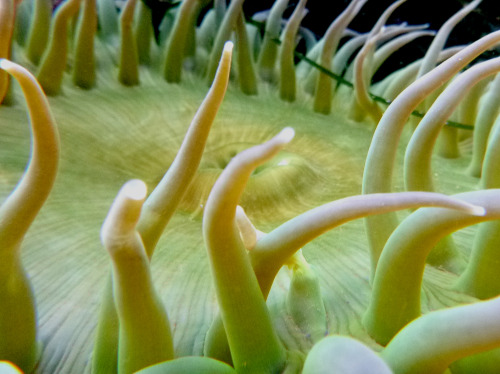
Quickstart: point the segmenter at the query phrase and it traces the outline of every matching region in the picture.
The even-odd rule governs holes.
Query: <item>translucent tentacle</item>
[[[385,61],[388,58],[395,52],[402,47],[418,38],[426,36],[431,36],[435,34],[433,31],[414,31],[402,35],[388,42],[381,47],[375,52],[373,60],[372,71],[372,76],[376,72]]]
[[[257,77],[255,71],[250,45],[248,38],[244,16],[242,11],[236,22],[237,48],[238,76],[240,88],[242,92],[248,95],[255,95],[258,93],[257,84]]]
[[[424,117],[415,131],[408,145],[405,157],[405,169],[404,169],[406,189],[418,191],[432,191],[434,190],[431,166],[431,158],[433,147],[443,126],[448,118],[452,113],[473,85],[492,74],[496,74],[500,69],[500,58],[496,58],[476,65],[458,76],[443,92],[437,99]]]
[[[138,0],[127,0],[123,9],[120,15],[120,46],[119,67],[118,78],[119,82],[127,86],[139,85],[139,65],[137,48],[133,34],[133,22],[135,7]]]
[[[396,73],[398,76],[387,86],[382,94],[384,98],[391,101],[395,99],[408,85],[414,81],[416,77],[421,64],[424,59],[419,59],[402,69],[397,71]],[[464,48],[463,46],[457,46],[448,48],[442,51],[439,56],[438,62],[441,62],[449,58]]]
[[[236,25],[237,19],[240,15],[242,8],[243,0],[235,0],[230,3],[216,36],[213,47],[211,51],[207,67],[207,82],[211,84],[215,76],[219,59],[222,53],[224,43],[230,39],[231,33],[234,29]]]
[[[423,61],[417,74],[418,79],[435,67],[437,63],[438,55],[443,48],[453,28],[479,4],[482,0],[475,0],[456,13],[446,21],[438,31],[426,53]],[[430,106],[427,100],[419,106],[419,111],[426,112],[429,106]],[[449,133],[446,136],[453,138],[456,134],[456,130],[445,130]],[[418,119],[414,119],[414,125],[418,124]]]
[[[296,79],[294,61],[294,55],[296,36],[300,23],[307,13],[305,7],[307,0],[301,0],[295,9],[286,26],[282,36],[282,41],[279,60],[280,72],[280,98],[287,101],[292,102],[296,100]]]
[[[288,264],[292,272],[289,288],[286,299],[286,309],[296,325],[300,328],[302,332],[308,336],[313,343],[318,342],[328,334],[327,325],[327,315],[320,288],[320,280],[313,268],[307,262],[300,252],[297,252],[291,259]]]
[[[13,33],[15,14],[15,4],[14,0],[5,0],[0,3],[0,58],[10,58],[11,48],[11,40]],[[0,104],[2,103],[8,91],[9,77],[7,73],[1,70],[0,71]]]
[[[0,59],[0,69],[5,70],[15,78],[21,86],[27,103],[32,131],[32,146],[30,161],[24,175],[14,190],[7,198],[0,208],[0,297],[2,304],[0,311],[0,357],[13,362],[25,372],[31,373],[36,365],[40,352],[36,339],[37,335],[37,325],[34,298],[30,282],[23,268],[20,255],[21,245],[26,233],[51,192],[56,177],[59,160],[59,137],[55,122],[49,107],[48,102],[35,78],[23,67],[4,59]]]
[[[135,31],[135,38],[136,42],[139,61],[141,65],[151,65],[151,46],[153,38],[152,11],[142,0],[139,4],[139,9],[138,20]]]
[[[419,192],[399,193],[362,195],[349,197],[332,202],[310,210],[288,221],[261,238],[249,253],[256,274],[264,296],[267,296],[278,271],[292,255],[310,241],[322,234],[344,223],[358,218],[422,206],[445,206],[449,208],[464,210],[470,213],[476,213],[477,208],[441,194]]]
[[[179,151],[167,172],[158,185],[152,192],[145,203],[138,227],[144,242],[147,253],[151,256],[161,234],[175,211],[183,196],[198,167],[211,126],[224,97],[228,85],[233,45],[228,41],[223,52],[218,70],[212,86],[194,117]]]
[[[500,241],[500,220],[491,222],[487,222],[480,224],[475,236],[470,257],[469,263],[457,282],[457,288],[479,298],[484,299],[500,294],[500,282],[498,278],[498,271],[500,267],[499,257]],[[498,166],[500,163],[500,150],[497,148],[500,143],[500,123],[498,120],[491,134],[483,165],[482,187],[486,189],[496,188],[500,188],[500,174]]]
[[[321,66],[328,68],[330,67],[333,56],[337,48],[342,35],[345,29],[366,2],[366,0],[352,0],[346,9],[334,20],[325,33],[324,38],[324,42],[319,62]],[[332,95],[332,79],[321,71],[318,75],[314,100],[314,111],[329,115],[331,109]]]
[[[95,70],[94,45],[94,39],[97,28],[97,15],[96,0],[84,0],[83,12],[77,32],[73,69],[73,83],[82,88],[88,89],[94,86],[96,77]]]
[[[209,130],[226,90],[230,71],[233,43],[228,43],[223,52],[219,69],[213,84],[200,108],[194,118],[183,143],[177,155],[169,169],[158,185],[152,192],[144,204],[138,224],[137,229],[141,236],[147,255],[151,257],[161,234],[165,228],[176,209],[199,164]],[[118,324],[116,310],[113,304],[111,279],[109,279],[105,287],[99,318],[93,354],[93,370],[97,372],[103,370],[116,370],[116,355],[118,343]]]
[[[312,348],[308,355],[304,364],[303,374],[324,374],[333,373],[356,374],[363,374],[367,373],[376,374],[391,374],[393,373],[384,361],[373,351],[362,343],[351,337],[332,335],[323,339]]]
[[[500,346],[500,297],[491,300],[470,305],[456,307],[430,313],[419,318],[411,323],[395,336],[381,354],[382,359],[387,362],[395,373],[410,374],[428,373],[433,374],[442,374],[451,363],[463,357],[494,348]]]
[[[449,35],[455,26],[465,17],[477,7],[482,0],[475,0],[456,13],[443,24],[439,30],[430,46],[427,50],[424,60],[416,77],[421,77],[435,67],[438,60],[438,56],[444,46]]]
[[[479,178],[481,175],[481,171],[488,142],[488,138],[494,123],[500,111],[500,74],[497,74],[479,107],[478,115],[474,125],[473,144],[472,158],[468,169],[468,173]]]
[[[355,99],[360,108],[364,110],[371,118],[376,125],[382,116],[382,111],[376,102],[372,100],[369,94],[369,86],[371,82],[372,68],[371,70],[373,56],[377,42],[382,35],[382,27],[390,16],[399,6],[403,4],[406,0],[399,0],[386,9],[370,32],[368,39],[363,46],[361,50],[357,55],[354,62],[354,79]],[[352,117],[357,118],[361,117],[355,112]],[[356,104],[352,107],[356,108]]]
[[[45,50],[49,39],[50,25],[52,14],[52,0],[36,0],[33,4],[34,8],[32,14],[32,18],[26,46],[26,54],[29,60],[36,65],[38,64]]]
[[[278,54],[278,45],[275,40],[279,39],[283,14],[288,4],[289,0],[276,0],[273,5],[266,23],[265,33],[257,63],[258,73],[261,79],[265,81],[272,82],[276,79],[275,74],[275,67]]]
[[[500,31],[489,34],[468,46],[413,83],[396,98],[386,110],[379,123],[373,137],[368,153],[365,165],[363,179],[363,193],[388,192],[392,190],[392,172],[400,137],[404,126],[412,111],[431,93],[449,79],[479,54],[496,44],[500,42]],[[372,269],[375,269],[381,251],[387,239],[397,225],[397,219],[392,213],[376,219],[366,218],[366,224],[372,263]]]
[[[287,128],[266,143],[247,149],[233,158],[217,180],[206,203],[203,221],[203,231],[209,257],[214,284],[235,368],[239,372],[259,372],[280,370],[284,367],[286,357],[284,349],[273,329],[264,299],[245,249],[238,233],[235,221],[236,207],[248,179],[255,168],[271,158],[291,140],[294,134],[293,129]],[[232,286],[238,283],[238,287]]]
[[[37,74],[37,78],[47,95],[57,95],[60,91],[63,78],[66,67],[67,60],[68,38],[67,34],[69,21],[78,12],[81,0],[66,0],[57,10],[54,16],[50,34],[50,41],[40,64],[40,68]]]
[[[198,0],[188,0],[182,2],[179,10],[176,15],[174,27],[170,34],[166,49],[166,56],[164,68],[164,76],[167,81],[173,83],[177,83],[181,81],[182,69],[184,59],[186,55],[186,45],[188,41],[189,28],[194,27],[195,26],[192,20],[195,15],[194,12],[200,8],[197,6]],[[217,58],[221,55],[219,54]]]
[[[372,337],[381,344],[385,344],[405,325],[420,315],[420,299],[421,285],[427,256],[440,239],[461,228],[481,222],[500,219],[500,207],[499,190],[492,189],[459,194],[454,196],[472,204],[486,207],[486,214],[482,216],[468,215],[460,212],[436,208],[426,208],[418,210],[409,216],[401,223],[388,240],[380,258],[373,283],[373,290],[369,306],[363,320],[365,326]]]
[[[146,185],[141,180],[131,180],[122,187],[113,203],[101,229],[101,239],[111,258],[113,271],[113,295],[119,321],[118,372],[123,373],[131,373],[148,366],[168,360],[173,359],[173,344],[168,317],[164,308],[154,288],[150,272],[149,261],[140,236],[136,228],[147,191]]]

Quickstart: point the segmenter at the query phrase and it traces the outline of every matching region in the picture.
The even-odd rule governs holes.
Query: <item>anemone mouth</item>
[[[249,111],[242,117],[236,120],[237,124],[231,124],[238,116],[237,102],[233,102],[231,112],[222,113],[218,118],[208,142],[206,150],[198,171],[190,185],[180,208],[201,217],[203,208],[212,187],[222,171],[239,152],[263,142],[276,129],[283,127],[282,122],[292,126],[304,136],[289,145],[282,154],[260,166],[252,173],[248,186],[242,197],[241,204],[250,216],[261,224],[278,223],[316,205],[329,200],[334,196],[348,196],[348,191],[360,188],[359,181],[355,176],[343,174],[342,169],[361,170],[361,159],[339,140],[328,142],[320,138],[319,134],[310,131],[306,136],[302,131],[306,127],[301,118],[296,118],[283,119],[284,111],[281,120],[276,122],[265,113]],[[276,105],[272,111],[273,115],[277,116]],[[370,136],[366,131],[365,136]]]

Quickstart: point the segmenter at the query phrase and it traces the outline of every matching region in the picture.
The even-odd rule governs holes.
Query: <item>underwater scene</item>
[[[500,372],[500,12],[495,0],[403,0],[297,1],[205,0],[0,0],[0,373],[181,374],[185,373],[318,374],[491,374]]]

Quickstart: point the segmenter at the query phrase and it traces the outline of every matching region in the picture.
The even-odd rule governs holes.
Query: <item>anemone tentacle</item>
[[[326,68],[330,67],[332,59],[340,41],[343,32],[348,25],[360,10],[366,2],[366,0],[362,0],[360,1],[352,1],[349,5],[331,24],[325,33],[323,46],[321,52],[319,63]],[[321,113],[328,114],[331,109],[332,94],[331,79],[321,72],[318,75],[315,91],[314,100],[314,110]]]
[[[33,3],[34,8],[32,15],[31,26],[30,28],[26,45],[26,55],[30,61],[37,65],[42,57],[44,51],[47,45],[49,39],[50,23],[52,15],[52,2],[49,0],[38,0]]]
[[[134,42],[133,29],[132,29],[134,13],[137,1],[135,0],[127,0],[123,9],[120,15],[120,39],[121,37],[120,46],[119,65],[118,80],[123,84],[129,86],[139,85],[139,58],[136,45]]]
[[[275,69],[276,61],[278,54],[278,46],[275,40],[279,39],[281,28],[281,22],[283,14],[288,4],[288,0],[277,0],[273,5],[266,23],[264,36],[257,63],[257,68],[260,78],[265,81],[272,82],[276,80],[275,73],[276,75]]]
[[[368,92],[369,81],[372,71],[373,56],[376,44],[381,36],[383,35],[382,30],[387,20],[394,11],[407,0],[400,0],[395,2],[385,10],[371,30],[367,40],[360,51],[356,56],[354,63],[354,77],[355,99],[353,103],[353,118],[362,118],[361,114],[357,113],[358,106],[371,117],[374,123],[378,123],[382,115],[382,112],[377,103],[370,98]]]
[[[256,95],[258,92],[257,79],[252,56],[250,44],[247,33],[245,20],[243,12],[241,12],[236,21],[236,34],[238,49],[238,78],[241,91],[248,95]]]
[[[76,37],[76,45],[74,54],[73,83],[77,86],[87,89],[92,88],[95,83],[95,68],[94,45],[94,39],[97,28],[97,9],[96,0],[84,0],[83,11]]]
[[[168,317],[152,283],[148,257],[139,233],[136,229],[140,216],[142,206],[146,198],[147,190],[145,183],[139,180],[130,180],[122,187],[112,205],[101,230],[101,239],[112,260],[113,268],[113,296],[118,316],[120,329],[119,337],[118,368],[118,373],[131,373],[150,365],[173,359],[173,344]]]
[[[189,29],[194,27],[193,19],[196,17],[195,11],[200,9],[197,6],[198,0],[191,1],[183,1],[176,17],[175,23],[169,37],[167,45],[164,72],[164,77],[168,82],[177,83],[181,81],[182,65],[186,55],[187,45],[187,38],[189,33]]]
[[[175,212],[185,191],[185,186],[190,183],[198,167],[209,131],[225,93],[228,84],[233,44],[227,43],[223,52],[213,85],[196,114],[176,157],[160,182],[144,203],[144,207],[140,212],[140,217],[137,223],[137,230],[140,234],[141,242],[144,246],[147,257],[151,258],[161,235]],[[113,305],[113,294],[111,281],[109,279],[104,292],[94,350],[93,367],[96,372],[108,370],[115,371],[117,354],[119,346],[118,335],[119,324],[116,309]]]
[[[469,62],[485,50],[500,42],[500,32],[496,31],[471,44],[413,83],[395,99],[385,112],[381,119],[375,132],[367,155],[363,178],[363,193],[387,192],[391,191],[392,170],[394,165],[397,147],[404,126],[411,113],[425,97],[441,86],[444,82],[455,74]],[[394,215],[388,215],[379,219],[366,219],[367,234],[369,238],[373,267],[375,268],[381,251],[387,239],[397,225],[397,221]]]
[[[250,252],[250,257],[262,291],[266,297],[269,292],[278,271],[293,254],[307,243],[323,233],[344,223],[355,219],[372,215],[425,206],[439,206],[461,210],[473,214],[482,213],[482,208],[473,206],[438,194],[428,194],[421,192],[415,193],[401,193],[375,194],[354,196],[332,202],[313,209],[302,214],[283,224],[258,240]]]
[[[31,372],[39,361],[40,349],[37,340],[37,327],[36,310],[32,287],[22,264],[20,256],[21,244],[28,230],[51,192],[57,173],[59,161],[59,142],[58,131],[47,101],[36,79],[24,68],[8,60],[0,59],[0,68],[15,77],[22,87],[30,114],[32,135],[32,154],[27,170],[14,190],[0,206],[0,279],[0,296],[2,300],[0,311],[0,358],[15,362],[24,372]]]
[[[301,0],[295,9],[288,22],[283,33],[280,51],[279,65],[280,75],[280,95],[281,99],[291,102],[295,101],[296,97],[296,81],[294,63],[294,57],[293,53],[295,46],[296,35],[300,24],[302,20],[307,14],[307,10],[305,10],[306,0]]]
[[[221,175],[213,188],[206,205],[203,222],[203,231],[214,279],[216,293],[221,310],[221,315],[229,344],[234,365],[238,372],[276,371],[284,369],[286,356],[284,348],[273,330],[264,299],[253,271],[250,260],[247,256],[234,222],[237,204],[251,172],[259,165],[270,159],[294,137],[294,131],[290,128],[286,128],[266,143],[246,150],[235,157]],[[231,284],[238,284],[238,288],[233,288]]]
[[[497,74],[484,97],[477,114],[476,122],[474,127],[473,148],[471,162],[468,169],[468,172],[475,177],[480,177],[482,165],[488,142],[488,136],[498,115],[500,98],[500,74]]]
[[[139,3],[138,19],[135,31],[135,38],[136,42],[139,64],[149,66],[152,62],[152,50],[153,32],[154,30],[152,26],[152,10],[143,2]]]
[[[436,100],[422,120],[412,136],[406,150],[405,159],[405,182],[407,190],[424,191],[434,191],[433,181],[431,167],[431,157],[433,146],[437,139],[439,132],[448,118],[455,109],[466,94],[475,84],[491,75],[496,74],[500,69],[500,59],[494,59],[478,64],[477,64],[466,72],[459,75],[443,92]]]
[[[349,374],[360,374],[368,372],[375,374],[392,374],[393,372],[383,360],[372,350],[353,338],[342,336],[331,335],[321,341],[313,348],[304,365],[304,374],[323,374],[330,373],[332,369],[345,372],[347,369]]]
[[[68,24],[73,16],[75,16],[79,9],[81,0],[71,0],[63,3],[57,10],[53,17],[55,21],[51,24],[50,37],[50,41],[40,63],[40,67],[37,74],[37,78],[43,88],[45,93],[49,95],[57,95],[60,91],[64,72],[66,68],[68,44]]]
[[[432,374],[442,373],[450,364],[460,358],[477,352],[486,351],[497,346],[500,337],[498,315],[500,300],[499,297],[479,303],[447,309],[423,316],[411,323],[398,333],[381,353],[381,356],[396,373],[408,374],[425,372]]]
[[[482,299],[493,297],[500,293],[500,286],[496,276],[498,272],[498,250],[500,242],[500,221],[494,221],[480,224],[473,243],[469,262],[466,268],[457,281],[456,287],[461,290]],[[500,188],[500,174],[498,171],[498,164],[500,161],[500,153],[495,145],[500,143],[500,126],[497,125],[492,131],[483,166],[483,177],[481,181],[482,187],[486,189],[496,188]]]
[[[15,16],[15,0],[10,0],[8,1],[3,1],[0,5],[0,58],[10,58],[11,46],[11,41],[12,35]],[[5,71],[0,71],[0,103],[2,103],[7,93],[8,87],[8,75]]]
[[[380,258],[373,282],[373,291],[368,309],[364,318],[364,323],[371,336],[381,344],[386,344],[401,328],[421,314],[420,293],[426,258],[438,241],[450,233],[467,226],[486,221],[498,220],[499,214],[498,208],[494,202],[498,195],[498,189],[469,192],[457,195],[457,197],[478,205],[487,207],[485,215],[470,215],[449,211],[443,211],[437,217],[435,209],[441,208],[425,208],[418,211],[409,216],[401,223],[388,240]]]
[[[417,78],[420,78],[431,70],[436,66],[439,52],[442,50],[450,34],[456,25],[465,17],[477,7],[482,0],[474,0],[453,15],[441,26],[433,40],[425,55],[422,63],[417,74]],[[455,143],[454,139],[457,135],[455,130],[445,130],[442,136],[443,140],[453,144]],[[434,97],[430,97],[419,105],[419,110],[424,112],[429,108],[433,101]],[[413,120],[417,122],[419,121],[414,118]]]

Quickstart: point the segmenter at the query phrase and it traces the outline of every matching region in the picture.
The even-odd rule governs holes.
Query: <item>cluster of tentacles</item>
[[[359,34],[346,28],[367,1],[355,0],[334,20],[320,41],[299,25],[307,12],[305,0],[300,0],[286,23],[282,20],[289,0],[276,0],[271,10],[254,17],[266,27],[246,23],[242,10],[243,0],[217,0],[199,24],[198,18],[208,1],[186,0],[167,12],[155,38],[150,11],[141,1],[127,0],[119,11],[111,0],[66,0],[53,11],[51,0],[0,1],[0,132],[17,149],[20,136],[7,124],[25,100],[31,124],[31,152],[27,169],[0,209],[0,372],[35,372],[51,343],[39,327],[36,305],[43,296],[34,292],[21,256],[24,238],[37,242],[37,235],[27,232],[58,183],[58,169],[67,176],[66,185],[96,182],[86,165],[71,173],[69,166],[86,153],[70,153],[86,130],[61,127],[61,142],[57,124],[66,118],[50,109],[62,107],[66,97],[89,95],[103,88],[101,99],[116,92],[115,76],[126,91],[144,86],[160,97],[164,86],[198,84],[201,78],[211,87],[196,112],[177,153],[165,165],[171,165],[148,196],[146,182],[136,178],[124,183],[103,222],[99,237],[112,262],[102,298],[91,360],[93,373],[444,373],[493,373],[500,370],[500,259],[500,119],[500,58],[494,58],[463,69],[483,52],[500,43],[500,30],[466,46],[442,49],[453,27],[481,2],[476,0],[451,17],[437,33],[425,30],[426,26],[386,25],[389,18],[406,0],[397,1],[384,11],[369,33]],[[347,131],[373,133],[365,162],[361,191],[348,191],[344,197],[333,199],[320,185],[332,181],[318,172],[338,161],[329,154],[315,162],[290,150],[294,136],[314,139],[307,128],[265,128],[265,143],[245,138],[252,131],[241,128],[242,137],[220,155],[208,136],[231,79],[238,83],[246,105],[259,105],[259,96],[278,95],[284,112],[298,105],[317,121],[331,125],[331,112],[344,107]],[[203,237],[217,306],[207,318],[209,327],[195,333],[202,341],[202,354],[180,355],[166,303],[152,274],[152,257],[168,225],[181,232],[183,225],[173,217],[177,210],[187,211],[182,220],[198,222],[198,237]],[[368,291],[360,303],[353,297],[354,315],[338,316],[328,289],[334,282],[317,273],[322,258],[308,258],[306,245],[345,223],[365,217],[369,273],[361,281]],[[435,36],[425,56],[371,86],[372,76],[391,54],[416,38]],[[97,146],[89,146],[88,160],[113,164],[116,170],[142,170],[131,161],[118,161]],[[281,194],[297,206],[282,219],[270,220],[259,229],[253,224],[272,210],[281,211]],[[438,291],[448,295],[445,308],[425,291],[424,270],[436,282],[444,281]],[[436,173],[432,155],[436,143],[442,156],[467,161],[470,165],[448,163]],[[449,234],[475,224],[474,238],[459,244]],[[306,40],[307,58],[296,64],[295,49],[299,36]],[[461,192],[450,197],[435,191],[435,184],[455,187]],[[64,199],[52,209],[78,216]],[[398,156],[402,158],[401,179],[392,178]],[[133,142],[115,145],[124,154],[134,151]],[[340,319],[347,318],[348,334],[334,328]],[[462,130],[446,124],[449,119],[468,125]],[[119,132],[132,132],[140,144],[140,131],[123,127]],[[56,362],[37,369],[47,373],[59,366]],[[105,137],[107,129],[99,123],[96,138]],[[22,171],[6,165],[13,179]],[[364,233],[346,234],[355,243]],[[133,91],[131,103],[147,91]],[[8,163],[8,149],[1,154],[1,163]],[[6,175],[1,192],[13,182]],[[205,161],[204,147],[215,155]],[[460,159],[459,144],[468,146]],[[341,81],[353,82],[353,88],[337,83]],[[421,119],[411,113],[417,110],[425,115]],[[22,90],[22,96],[14,86],[14,79]],[[473,185],[480,176],[480,190]],[[141,150],[155,154],[153,147]],[[436,183],[435,175],[445,175]]]

